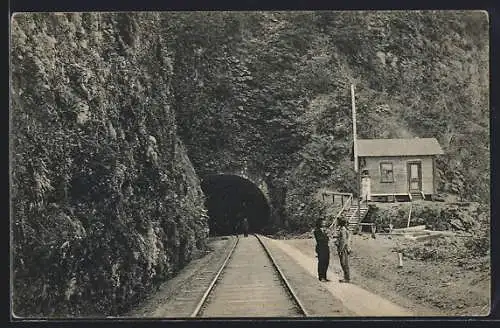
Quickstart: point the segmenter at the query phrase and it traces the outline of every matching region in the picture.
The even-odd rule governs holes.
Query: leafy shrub
[[[325,214],[326,210],[324,204],[312,197],[308,198],[295,198],[288,199],[287,204],[287,213],[286,211],[288,226],[288,231],[300,233],[306,232],[314,227],[317,219],[321,218],[326,219]]]

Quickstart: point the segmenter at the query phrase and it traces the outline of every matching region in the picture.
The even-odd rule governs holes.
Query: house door
[[[409,188],[409,192],[420,192],[422,189],[422,180],[421,163],[419,162],[415,162],[411,163],[408,163],[408,174]]]

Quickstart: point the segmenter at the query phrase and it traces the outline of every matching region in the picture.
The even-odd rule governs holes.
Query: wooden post
[[[400,252],[398,252],[398,267],[401,268],[403,267],[403,254]]]
[[[356,113],[355,98],[354,86],[352,83],[351,86],[352,110],[353,130],[353,141],[354,169],[356,174],[357,180],[357,189],[358,193],[357,198],[357,208],[358,224],[360,221],[360,208],[361,186],[361,178],[359,172],[358,162],[357,131]]]
[[[361,180],[359,172],[358,171],[357,177],[358,175],[358,189],[357,206],[357,210],[358,224],[361,220],[360,204],[361,192]]]
[[[357,144],[357,131],[356,114],[355,99],[354,86],[352,83],[351,88],[352,107],[352,111],[353,131],[353,143],[354,169],[357,174],[358,172],[358,165]]]
[[[410,223],[412,211],[412,202],[410,202],[410,207],[408,217],[407,224],[407,228],[411,227],[410,226]]]

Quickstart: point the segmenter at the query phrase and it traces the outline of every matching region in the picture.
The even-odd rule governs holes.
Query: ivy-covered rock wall
[[[351,161],[352,133],[350,84],[355,84],[359,138],[436,137],[446,153],[437,160],[438,191],[455,194],[468,201],[489,202],[488,20],[483,11],[367,12],[260,12],[198,12],[93,14],[24,14],[15,16],[12,25],[12,139],[11,146],[15,289],[15,313],[42,314],[117,313],[142,297],[155,283],[164,279],[190,259],[194,251],[203,247],[207,224],[203,209],[203,197],[194,168],[199,176],[245,170],[266,182],[272,214],[272,228],[306,232],[327,210],[313,197],[321,187],[354,193],[357,189]]]
[[[11,141],[13,244],[13,312],[20,316],[112,315],[124,311],[180,268],[203,248],[208,229],[199,181],[181,142],[177,137],[171,87],[172,58],[161,34],[151,32],[159,29],[160,19],[157,13],[123,14],[40,14],[16,14],[12,21]]]

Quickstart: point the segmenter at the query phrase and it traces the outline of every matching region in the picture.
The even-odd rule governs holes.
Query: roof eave
[[[444,153],[442,151],[441,153],[423,154],[396,154],[398,155],[390,154],[375,154],[377,155],[371,154],[358,154],[358,157],[397,157],[416,156],[431,156],[444,155]]]

